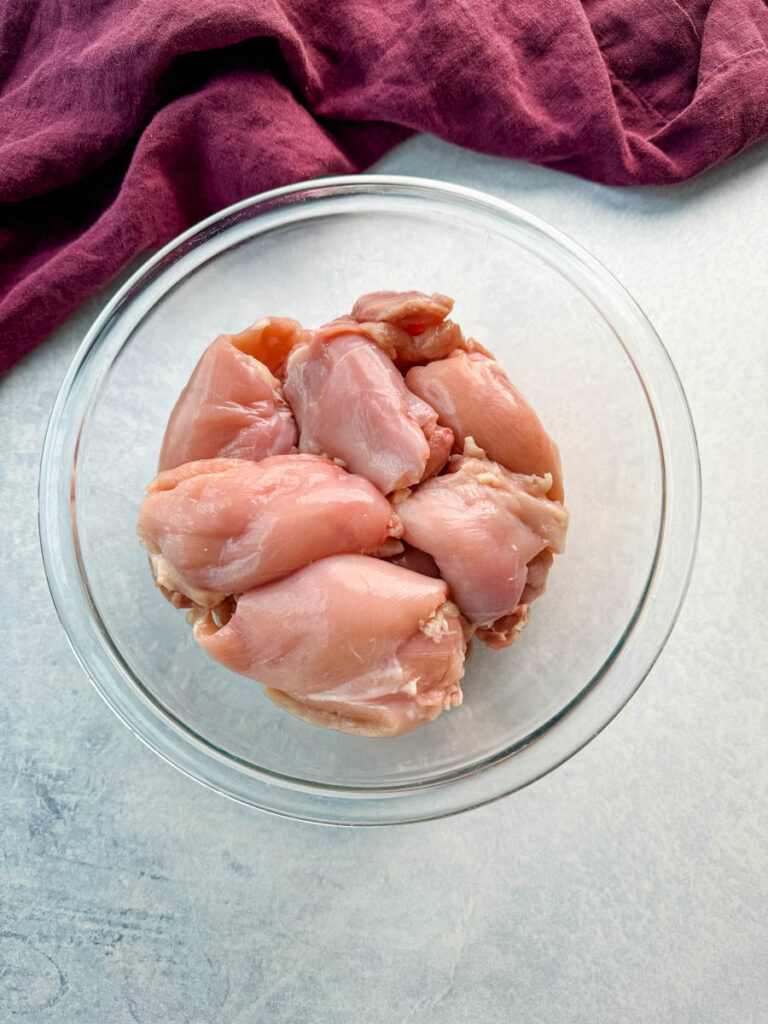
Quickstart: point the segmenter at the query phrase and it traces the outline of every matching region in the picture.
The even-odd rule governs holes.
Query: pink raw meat
[[[375,558],[356,555],[341,555],[323,559],[282,580],[246,592],[238,599],[232,616],[220,627],[212,615],[199,612],[194,635],[208,653],[227,668],[265,684],[272,699],[309,722],[365,736],[391,736],[406,732],[435,718],[442,710],[461,703],[460,679],[463,674],[465,635],[457,610],[447,600],[447,585]]]
[[[253,325],[234,335],[224,335],[236,348],[260,361],[278,378],[282,379],[286,362],[293,348],[309,339],[310,332],[304,329],[301,324],[291,318],[279,317],[266,317],[256,321]]]
[[[406,376],[407,387],[437,411],[440,423],[453,431],[457,448],[461,451],[467,438],[471,438],[492,459],[513,472],[541,476],[551,474],[552,481],[548,497],[561,502],[563,498],[562,474],[558,449],[544,429],[536,413],[510,382],[498,362],[479,351],[457,351],[449,358],[410,368]]]
[[[440,578],[440,572],[432,556],[409,545],[398,542],[399,550],[394,554],[386,558],[391,563],[411,570],[431,578]]]
[[[411,335],[421,334],[428,328],[442,323],[453,308],[454,302],[450,297],[435,293],[430,296],[418,291],[411,290],[402,292],[388,291],[379,291],[363,295],[355,303],[352,312],[352,317],[359,322],[372,321],[384,321],[402,329]]]
[[[351,474],[327,459],[303,453],[266,458],[258,463],[228,459],[197,461],[160,474],[152,481],[140,511],[138,532],[149,553],[156,580],[174,603],[214,606],[228,595],[237,594],[286,575],[320,558],[344,552],[376,552],[390,536],[401,530],[386,498],[367,480]]]
[[[256,351],[278,369],[295,343],[303,337],[302,327],[293,320],[274,318],[262,320],[239,335],[221,335],[206,349],[176,403],[168,421],[159,458],[158,471],[171,469],[189,461],[219,457],[241,458],[256,461],[270,455],[288,453],[297,442],[297,429],[290,409],[284,400],[281,386],[267,365],[255,355]]]
[[[521,613],[516,613],[526,586],[529,564],[547,550],[561,552],[569,515],[560,503],[545,499],[552,479],[513,474],[488,460],[458,457],[451,460],[448,473],[423,483],[396,506],[405,542],[432,556],[465,617],[478,627],[478,636],[495,646],[510,644],[517,634]],[[531,598],[543,589],[547,560],[537,562]],[[499,622],[512,614],[515,621]]]
[[[289,318],[264,318],[239,334],[219,336],[202,356],[169,419],[160,459],[161,471],[148,488],[137,525],[158,587],[175,606],[190,608],[188,619],[201,646],[225,667],[261,682],[271,701],[310,723],[362,736],[396,736],[425,724],[462,700],[460,682],[474,635],[493,648],[508,647],[528,622],[530,603],[543,592],[555,552],[562,552],[567,523],[558,450],[491,354],[446,317],[454,305],[448,296],[410,292],[373,292],[357,300],[351,313],[311,332]]]
[[[322,454],[342,460],[350,471],[364,475],[386,493],[415,484],[440,470],[447,459],[453,443],[452,431],[437,425],[437,416],[433,409],[410,392],[390,358],[373,343],[349,320],[334,322],[315,332],[310,343],[296,348],[288,359],[284,389],[300,428],[299,448],[304,451]]]
[[[466,343],[459,326],[452,321],[444,319],[453,307],[453,300],[446,296],[435,294],[431,296],[415,291],[401,292],[377,292],[362,296],[354,305],[351,318],[359,323],[360,330],[401,366],[421,361],[444,358],[456,349],[465,347]]]

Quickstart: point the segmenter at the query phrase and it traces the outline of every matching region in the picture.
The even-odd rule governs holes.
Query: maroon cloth
[[[181,0],[5,0],[0,7],[0,371],[17,360],[138,253],[158,246],[210,212],[262,190],[309,177],[359,171],[415,129],[485,152],[533,161],[613,184],[665,184],[690,177],[768,134],[768,6],[761,0]]]

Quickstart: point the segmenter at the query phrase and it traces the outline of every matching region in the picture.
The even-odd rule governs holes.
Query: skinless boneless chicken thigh
[[[466,343],[458,323],[445,319],[453,307],[453,300],[443,295],[426,296],[418,292],[378,292],[364,296],[355,303],[351,316],[360,326],[361,330],[397,363],[405,365],[428,359],[441,359],[457,349],[465,347]]]
[[[283,398],[282,387],[271,371],[281,366],[286,354],[304,335],[300,324],[286,318],[266,318],[238,335],[221,335],[205,351],[171,413],[163,441],[158,466],[159,471],[170,469],[191,461],[222,456],[257,461],[267,456],[288,453],[296,443],[298,434],[291,410]]]
[[[364,735],[394,735],[430,721],[445,708],[461,703],[459,680],[463,674],[465,637],[457,608],[448,601],[446,584],[374,558],[356,555],[342,555],[322,559],[280,581],[247,591],[237,599],[234,613],[220,629],[210,614],[200,616],[195,625],[195,637],[220,664],[269,686],[272,698],[310,721],[337,726]]]
[[[453,434],[449,429],[438,426],[436,412],[407,388],[402,376],[389,357],[363,334],[354,322],[340,321],[315,332],[310,342],[296,348],[288,359],[284,389],[300,429],[299,447],[304,451],[322,453],[341,460],[351,471],[364,475],[385,494],[415,484],[438,471],[445,463],[453,445]]]
[[[469,437],[492,460],[514,472],[542,476],[550,473],[551,481],[548,498],[563,501],[562,476],[559,453],[556,446],[546,433],[536,413],[510,382],[500,365],[494,359],[479,351],[457,351],[447,358],[411,368],[406,375],[407,386],[437,412],[440,423],[452,429],[460,452]]]
[[[318,559],[344,552],[377,552],[400,526],[385,497],[366,479],[350,474],[330,460],[307,453],[268,457],[260,462],[229,459],[199,460],[160,474],[152,482],[140,511],[138,532],[149,553],[156,580],[172,594],[178,594],[208,608],[233,595],[286,575]]]
[[[404,528],[403,538],[411,545],[431,556],[468,621],[477,627],[478,636],[493,646],[506,646],[516,638],[518,617],[527,615],[527,609],[518,612],[513,622],[501,622],[518,611],[527,582],[528,565],[545,550],[562,552],[568,516],[562,504],[545,499],[552,478],[516,475],[485,459],[453,457],[447,473],[426,482],[395,506]]]
[[[528,621],[530,605],[543,592],[554,554],[562,552],[567,526],[559,453],[537,416],[490,353],[448,318],[454,302],[445,295],[380,291],[360,297],[349,314],[312,331],[287,318],[264,318],[238,335],[221,335],[204,353],[170,416],[155,477],[140,511],[138,530],[158,586],[176,606],[187,608],[197,642],[221,665],[263,684],[272,701],[310,723],[364,736],[394,736],[421,726],[462,701],[461,681],[473,634],[493,649],[510,645]]]

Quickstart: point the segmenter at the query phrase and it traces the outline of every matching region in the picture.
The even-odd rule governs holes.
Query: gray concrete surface
[[[0,383],[0,473],[2,484],[0,699],[0,1020],[90,1024],[201,1022],[393,1022],[399,1024],[671,1022],[746,1024],[768,1020],[766,969],[766,667],[768,395],[768,147],[757,148],[696,181],[663,191],[610,189],[545,170],[463,152],[419,137],[381,161],[380,170],[445,178],[507,197],[564,229],[606,263],[630,289],[660,331],[686,387],[699,434],[705,499],[700,553],[688,601],[666,650],[634,700],[591,745],[551,776],[506,800],[455,819],[386,830],[341,830],[277,819],[229,802],[180,775],[134,739],[100,700],[71,655],[46,592],[36,533],[36,471],[46,420],[63,372],[87,326],[110,291],[91,302]]]

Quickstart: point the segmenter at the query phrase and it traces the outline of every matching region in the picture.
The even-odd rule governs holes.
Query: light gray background
[[[487,190],[542,216],[593,251],[629,288],[660,332],[686,387],[700,441],[704,494],[701,547],[688,600],[668,646],[635,699],[593,744],[552,775],[508,799],[450,820],[382,830],[332,829],[277,819],[229,802],[185,778],[141,745],[103,704],[70,653],[46,591],[36,532],[37,466],[47,417],[64,370],[110,289],[91,302],[0,382],[2,581],[0,741],[0,1020],[108,1024],[125,1022],[386,1022],[420,1024],[595,1022],[763,1022],[768,1020],[766,798],[768,541],[768,146],[751,151],[691,183],[663,190],[606,188],[548,170],[471,154],[421,136],[378,163],[376,170],[436,177]]]

